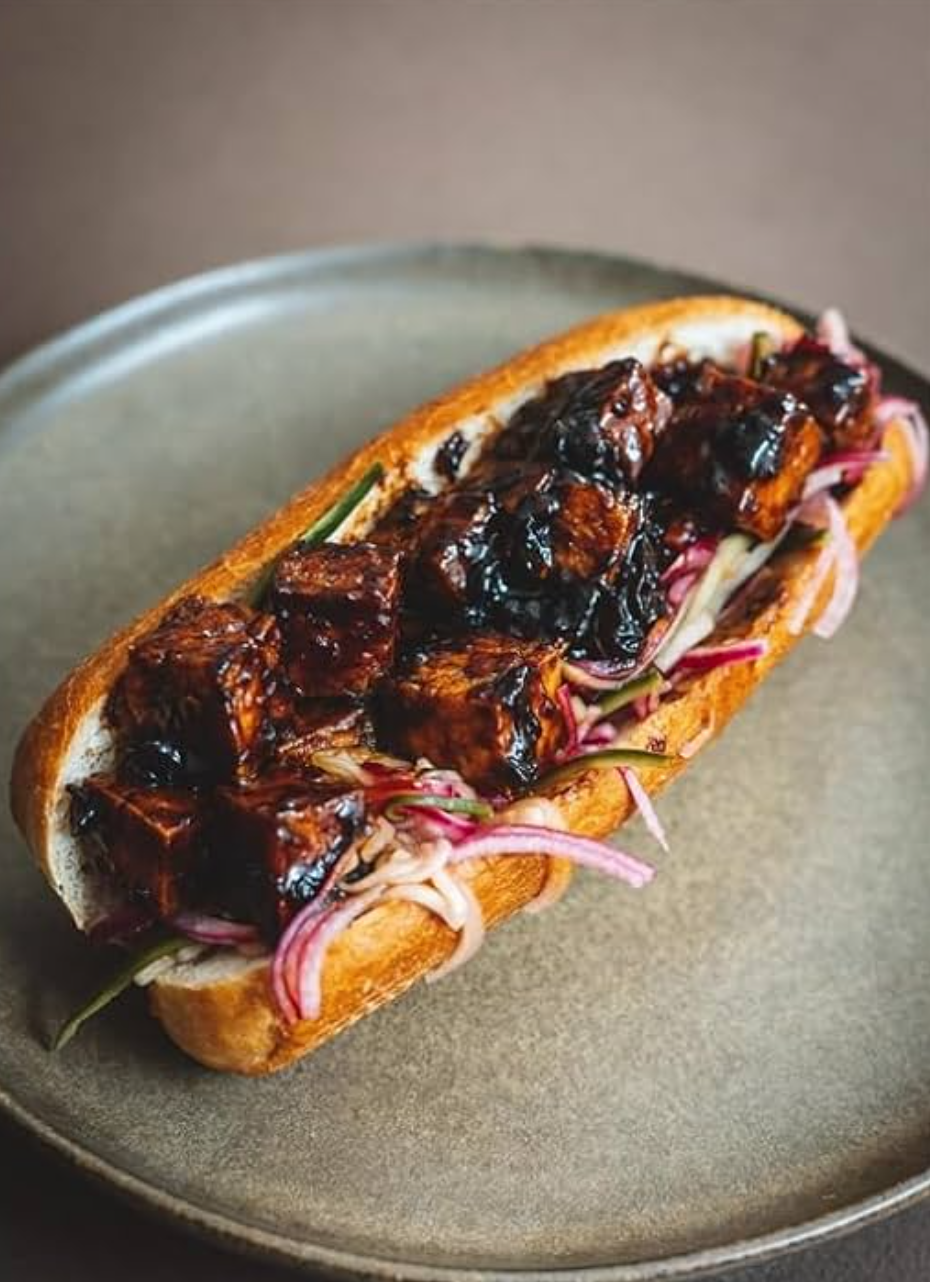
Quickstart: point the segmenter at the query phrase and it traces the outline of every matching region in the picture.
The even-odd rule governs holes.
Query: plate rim
[[[930,1165],[922,1172],[826,1214],[735,1241],[653,1259],[617,1264],[570,1265],[525,1269],[418,1263],[342,1249],[298,1238],[208,1208],[129,1171],[66,1134],[22,1103],[0,1082],[0,1111],[38,1142],[50,1157],[62,1159],[78,1174],[114,1192],[140,1210],[235,1251],[291,1265],[322,1268],[334,1276],[403,1279],[416,1282],[561,1282],[571,1275],[589,1282],[654,1282],[692,1278],[715,1271],[757,1263],[843,1236],[907,1208],[930,1194]],[[337,268],[434,260],[436,264],[477,257],[508,262],[533,256],[544,266],[630,267],[677,278],[692,292],[748,294],[810,320],[808,310],[753,289],[636,256],[550,244],[415,240],[323,246],[249,259],[186,276],[100,312],[35,345],[0,368],[0,416],[16,412],[17,401],[41,396],[42,384],[68,378],[90,359],[104,354],[110,341],[208,302],[216,305],[224,297]],[[864,344],[896,381],[930,394],[929,382],[917,369],[869,343]]]

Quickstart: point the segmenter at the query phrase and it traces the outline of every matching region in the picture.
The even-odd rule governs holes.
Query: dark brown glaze
[[[464,485],[438,498],[426,515],[412,559],[409,600],[412,611],[444,631],[489,629],[526,639],[562,640],[577,654],[593,648],[602,657],[617,657],[592,635],[593,620],[600,600],[623,590],[622,565],[638,534],[648,523],[649,503],[645,497],[542,464],[521,465],[491,458]],[[655,598],[661,593],[659,561],[652,585]],[[653,617],[664,613],[664,596]]]
[[[499,458],[542,460],[566,467],[582,475],[614,484],[636,484],[653,451],[655,439],[662,432],[671,415],[671,403],[638,360],[628,358],[609,363],[601,369],[572,372],[548,383],[543,393],[519,408],[495,442],[494,451]]]
[[[366,536],[367,541],[392,548],[407,549],[418,535],[421,520],[435,501],[434,496],[419,487],[411,487],[404,491]]]
[[[400,553],[395,549],[370,543],[345,545],[328,544],[311,549],[298,545],[280,559],[272,580],[271,603],[281,631],[284,667],[291,684],[304,696],[364,695],[392,664],[397,635],[400,598]]]
[[[72,791],[71,811],[72,827],[90,856],[101,858],[133,898],[149,905],[160,917],[171,917],[190,900],[190,892],[202,863],[204,822],[200,800],[194,792],[175,789],[152,789],[123,783],[111,775],[96,775]]]
[[[483,488],[452,489],[439,496],[424,513],[417,530],[409,581],[412,604],[428,613],[444,615],[451,623],[462,625],[472,621],[472,605],[485,597],[487,573],[494,567],[492,522],[499,509],[495,496]]]
[[[329,880],[333,869],[364,827],[365,809],[363,793],[299,771],[277,766],[260,779],[237,787],[223,786],[217,790],[211,837],[211,888],[221,907],[240,920],[255,922],[272,940],[300,908],[316,898]]]
[[[452,481],[457,479],[461,466],[462,461],[469,447],[469,443],[461,433],[457,431],[452,433],[440,447],[436,455],[434,467],[438,475],[445,480]]]
[[[830,448],[835,451],[870,447],[874,442],[877,426],[874,415],[877,394],[876,379],[868,369],[853,366],[839,359],[825,346],[806,335],[788,350],[771,355],[763,363],[762,376],[765,382],[792,393],[807,405],[825,432]]]
[[[745,378],[705,369],[699,381],[680,399],[670,424],[659,442],[646,476],[648,484],[684,503],[712,528],[721,531],[738,530],[769,541],[782,529],[791,508],[799,501],[805,478],[818,461],[822,448],[822,433],[808,410],[794,395]]]
[[[279,726],[275,751],[277,759],[284,764],[307,769],[313,769],[313,756],[316,752],[374,747],[374,730],[369,711],[365,703],[346,699],[326,699],[322,700],[295,700],[287,718]]]
[[[251,613],[236,604],[215,604],[193,596],[179,603],[153,631],[131,648],[126,670],[113,691],[107,712],[125,745],[143,742],[164,745],[164,750],[153,749],[153,756],[176,754],[180,770],[169,778],[174,783],[189,767],[191,774],[216,779],[243,778],[255,773],[265,751],[270,727],[268,710],[277,680],[279,641],[275,621],[267,615]]]
[[[405,671],[388,680],[382,693],[380,727],[389,747],[412,759],[425,755],[432,762],[456,769],[474,786],[491,791],[512,792],[530,785],[563,744],[567,728],[555,698],[561,681],[561,652],[558,646],[531,643],[489,633],[437,648],[414,660]]]

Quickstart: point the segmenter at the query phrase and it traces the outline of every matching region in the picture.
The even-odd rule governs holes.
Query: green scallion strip
[[[748,377],[755,380],[760,380],[762,376],[762,368],[765,358],[774,350],[775,344],[772,336],[760,330],[752,335],[748,368]]]
[[[324,542],[338,529],[378,482],[383,478],[384,470],[382,463],[375,463],[348,492],[308,528],[298,541],[301,546],[314,547]]]
[[[376,462],[349,490],[305,531],[295,542],[302,547],[315,547],[325,542],[346,520],[384,475],[384,466]],[[276,563],[275,559],[264,569],[245,598],[248,604],[258,606],[264,597],[273,576]]]
[[[431,808],[450,813],[464,814],[479,819],[486,819],[493,816],[493,809],[487,802],[468,798],[433,796],[417,793],[400,793],[391,798],[385,810],[386,816],[390,821],[400,817],[399,812],[409,808]]]
[[[653,668],[614,691],[608,692],[597,704],[597,715],[595,720],[599,721],[631,703],[637,699],[660,689],[664,684],[665,679],[662,673]]]
[[[600,751],[577,757],[549,771],[538,782],[535,788],[541,788],[564,782],[580,775],[596,770],[614,769],[624,766],[658,766],[671,764],[674,758],[669,755],[631,748],[617,748]]]
[[[50,1049],[55,1052],[65,1046],[88,1020],[104,1008],[131,986],[137,975],[157,960],[173,955],[185,947],[191,946],[191,940],[186,937],[172,936],[159,941],[131,959],[113,976],[65,1022],[52,1039]]]

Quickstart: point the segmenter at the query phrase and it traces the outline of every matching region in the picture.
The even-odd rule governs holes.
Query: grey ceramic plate
[[[55,1058],[41,1039],[91,981],[95,965],[47,893],[5,817],[0,868],[0,1094],[8,1111],[79,1165],[154,1209],[281,1259],[409,1277],[587,1268],[603,1279],[675,1277],[822,1237],[906,1202],[930,1186],[930,868],[925,857],[930,815],[930,687],[926,624],[930,529],[927,506],[891,531],[869,562],[859,608],[838,641],[806,644],[662,804],[674,849],[649,893],[635,894],[582,875],[572,896],[544,919],[521,920],[494,936],[471,967],[375,1016],[286,1075],[255,1083],[207,1074],[175,1052],[136,1001],[125,1002]],[[105,635],[225,546],[296,487],[414,403],[515,348],[593,312],[708,284],[621,260],[553,252],[415,249],[302,255],[211,275],[131,304],[43,348],[0,377],[0,474],[4,776],[16,733],[61,674]],[[635,825],[624,838],[635,849],[649,844]]]

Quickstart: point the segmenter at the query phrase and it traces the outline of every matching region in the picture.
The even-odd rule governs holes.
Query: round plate
[[[726,735],[661,802],[673,848],[649,892],[636,893],[582,874],[569,898],[543,919],[522,919],[494,935],[471,966],[368,1019],[289,1072],[257,1082],[210,1074],[175,1052],[137,998],[120,1003],[57,1057],[46,1053],[45,1037],[100,968],[47,892],[6,817],[0,867],[0,1087],[8,1111],[82,1166],[153,1208],[277,1258],[395,1277],[591,1269],[592,1278],[674,1277],[775,1251],[857,1224],[926,1190],[930,1123],[930,882],[925,843],[930,821],[930,668],[927,664],[928,506],[889,531],[868,563],[858,609],[833,645],[809,641],[769,682]],[[162,291],[86,325],[21,361],[0,378],[0,473],[4,775],[16,735],[44,695],[85,651],[224,547],[308,479],[417,402],[527,343],[598,311],[713,285],[628,261],[550,251],[414,248],[308,254],[231,269]],[[927,395],[928,388],[887,362],[893,386]],[[631,824],[623,842],[646,851],[645,832]]]

